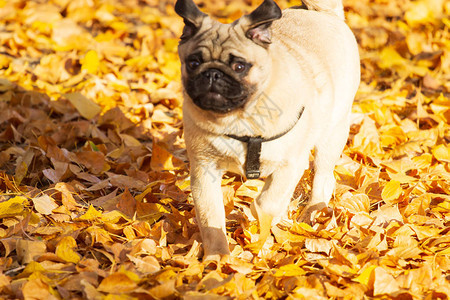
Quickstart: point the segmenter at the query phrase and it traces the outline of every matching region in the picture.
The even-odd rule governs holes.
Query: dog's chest
[[[213,141],[212,145],[215,150],[218,163],[219,169],[244,176],[248,170],[248,150],[252,151],[251,147],[247,143],[235,140],[225,136],[217,138]],[[259,154],[253,153],[251,155],[259,159],[259,167],[260,177],[267,177],[283,164],[286,159],[286,147],[276,141],[264,143],[261,144],[261,150]]]

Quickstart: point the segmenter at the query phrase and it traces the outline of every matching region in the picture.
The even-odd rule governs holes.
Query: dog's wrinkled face
[[[210,35],[216,35],[215,38],[201,41],[196,45],[195,50],[184,59],[184,83],[186,91],[195,104],[203,109],[221,113],[228,112],[243,106],[251,93],[252,89],[251,85],[246,84],[246,77],[252,67],[252,63],[247,61],[244,57],[240,57],[238,52],[231,49],[224,49],[220,46],[222,38],[218,32],[212,32],[209,30],[204,33]]]
[[[268,76],[271,62],[267,50],[270,40],[270,26],[273,21],[281,17],[281,9],[272,1],[266,0],[263,4],[250,14],[245,16],[231,24],[222,24],[203,14],[191,0],[178,0],[175,7],[176,12],[183,17],[185,24],[179,47],[179,54],[182,65],[182,75],[185,91],[194,104],[202,109],[223,114],[243,107],[252,96],[260,90],[260,86]]]

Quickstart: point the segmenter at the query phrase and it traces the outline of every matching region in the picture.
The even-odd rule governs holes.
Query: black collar
[[[228,134],[226,136],[242,142],[247,143],[247,151],[245,167],[245,171],[247,179],[258,179],[260,176],[260,161],[261,147],[263,142],[267,142],[272,141],[281,137],[288,133],[295,126],[302,115],[305,108],[304,105],[300,110],[298,117],[295,123],[289,128],[285,131],[279,134],[269,138],[263,138],[260,136],[253,137],[251,136],[239,136]]]

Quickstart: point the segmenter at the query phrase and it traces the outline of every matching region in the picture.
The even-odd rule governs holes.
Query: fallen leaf
[[[162,268],[161,267],[158,261],[155,257],[151,256],[147,256],[143,258],[139,258],[130,256],[126,256],[134,263],[138,271],[144,274],[152,274],[160,270]]]
[[[101,107],[96,103],[80,93],[71,93],[69,94],[65,94],[64,97],[69,100],[71,104],[75,107],[80,114],[80,115],[89,120],[93,119],[96,116],[101,112]]]
[[[384,201],[389,204],[390,204],[394,203],[392,201],[396,200],[401,195],[403,191],[399,182],[395,180],[390,180],[384,187],[382,191],[381,196]]]
[[[73,249],[77,247],[77,244],[74,238],[70,236],[64,236],[59,242],[56,247],[55,253],[58,257],[67,262],[78,263],[80,260],[80,255]]]
[[[114,273],[103,279],[98,288],[99,291],[114,294],[120,294],[132,292],[137,286],[135,282],[129,278],[126,274],[120,273]]]
[[[95,50],[89,50],[85,55],[81,63],[81,68],[82,70],[86,70],[88,73],[95,74],[98,72],[100,64],[100,60],[98,54]],[[89,119],[91,118],[86,118]]]
[[[102,215],[102,213],[94,208],[91,204],[85,214],[84,214],[76,219],[78,220],[87,221],[94,221],[101,217]]]
[[[30,280],[23,286],[23,295],[24,299],[48,299],[52,298],[49,285],[46,284],[42,279],[38,278]]]
[[[381,267],[376,267],[374,270],[374,296],[385,295],[395,295],[400,289],[394,277]]]
[[[33,241],[21,239],[19,239],[16,243],[16,254],[17,252],[18,259],[22,264],[26,264],[36,260],[39,256],[45,253],[47,248],[46,243],[42,241]]]
[[[127,189],[126,189],[124,193],[120,196],[117,206],[118,209],[127,216],[131,218],[135,215],[136,211],[136,201],[134,198]]]
[[[21,196],[17,196],[5,201],[0,203],[0,218],[2,218],[10,216],[15,216],[23,212],[24,210],[24,204],[26,204],[27,200],[25,197]]]
[[[37,212],[38,212],[44,215],[48,215],[52,214],[52,211],[58,207],[59,207],[53,199],[48,196],[49,195],[44,194],[44,195],[39,197],[33,198],[31,199]]]

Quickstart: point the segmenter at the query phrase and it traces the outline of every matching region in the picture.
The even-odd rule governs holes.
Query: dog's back
[[[274,22],[272,29],[274,43],[282,43],[299,62],[299,65],[308,70],[314,78],[319,94],[322,88],[333,88],[332,95],[333,101],[339,101],[339,105],[342,111],[335,111],[336,115],[348,114],[360,80],[360,68],[358,48],[354,35],[339,14],[339,10],[325,13],[321,11],[300,9],[285,9],[281,20]]]

